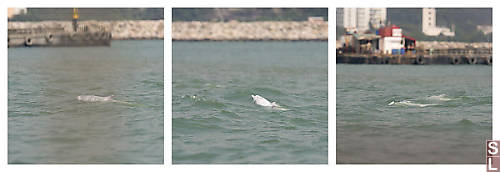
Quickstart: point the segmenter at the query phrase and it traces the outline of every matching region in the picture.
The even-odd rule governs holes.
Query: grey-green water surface
[[[327,136],[328,132],[327,77],[327,42],[173,42],[173,73],[172,94],[173,122],[173,163],[177,164],[182,163],[327,163]],[[284,111],[267,108],[253,104],[251,94],[256,94],[275,102],[290,110]]]
[[[492,67],[483,65],[427,65],[423,66],[405,65],[355,65],[337,64],[336,69],[336,115],[336,142],[337,163],[481,163],[485,163],[485,140],[491,139],[492,129]]]
[[[113,41],[111,47],[63,47],[41,48],[8,48],[8,54],[8,159],[8,163],[163,163],[163,40],[148,40],[146,41]],[[75,98],[79,95],[97,95],[104,96],[115,95],[116,100],[128,102],[132,104],[104,102],[80,102]]]

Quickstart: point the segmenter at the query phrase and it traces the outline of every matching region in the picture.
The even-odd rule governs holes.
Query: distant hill
[[[328,20],[328,8],[174,8],[172,11],[172,15],[173,21],[229,21],[233,20],[242,21],[303,21],[307,20],[311,16],[317,16],[322,17],[326,20]]]
[[[446,26],[451,24],[460,25],[470,24],[477,25],[492,25],[492,8],[436,8],[437,25]],[[388,20],[395,24],[417,24],[421,27],[422,13],[422,8],[387,8],[387,16]]]
[[[79,20],[157,20],[164,19],[163,8],[79,8],[79,12],[80,16]],[[56,20],[72,20],[73,8],[28,8],[26,14],[18,15],[8,20],[10,21],[33,21]]]
[[[421,30],[422,12],[422,8],[387,8],[387,18],[390,23],[398,25],[402,27],[405,35],[414,37],[418,40],[464,41],[467,42],[476,42],[485,41],[490,42],[492,39],[492,34],[485,35],[475,29],[477,25],[492,25],[492,8],[436,8],[437,26],[441,26],[451,28],[451,25],[455,25],[455,29],[456,37],[450,37],[441,36],[437,37],[430,37],[423,34]]]

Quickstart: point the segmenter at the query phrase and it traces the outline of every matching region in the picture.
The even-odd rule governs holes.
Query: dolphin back
[[[278,104],[276,102],[272,102],[272,103],[266,99],[258,95],[251,95],[251,97],[252,97],[255,104],[266,107],[270,107],[274,109],[281,110],[285,111],[289,109],[287,109],[282,107]]]

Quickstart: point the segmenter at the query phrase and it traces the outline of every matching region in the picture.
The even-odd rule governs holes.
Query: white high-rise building
[[[439,30],[437,29],[436,28],[436,10],[433,8],[423,8],[422,11],[422,32],[427,35],[436,36],[440,34]]]
[[[337,26],[341,26],[348,29],[355,29],[361,32],[365,31],[370,29],[370,26],[377,28],[382,27],[386,20],[386,8],[337,8],[336,15],[337,22]]]
[[[337,26],[341,26],[345,28],[356,28],[357,22],[357,17],[356,8],[337,8],[336,15]]]
[[[445,36],[455,36],[455,32],[449,28],[443,27],[437,27],[436,24],[436,12],[435,8],[423,8],[422,11],[422,31],[425,35],[432,36],[438,36],[441,34]]]
[[[370,29],[370,24],[369,26],[370,18],[370,9],[368,8],[357,8],[356,11],[357,16],[356,23],[356,27],[358,30],[359,31],[365,31]]]
[[[386,21],[387,21],[387,12],[386,8],[370,8],[370,23],[373,28],[379,28],[384,26]]]

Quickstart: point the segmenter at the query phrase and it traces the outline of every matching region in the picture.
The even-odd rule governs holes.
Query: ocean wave
[[[151,80],[144,80],[140,82],[143,84],[149,86],[153,88],[163,88],[164,86],[164,85],[163,81],[159,81],[153,80],[149,79]]]
[[[461,120],[455,123],[456,124],[463,126],[474,126],[478,125],[473,122],[469,120],[464,118],[464,119]]]
[[[457,121],[457,120],[452,121],[448,123],[444,123],[436,124],[438,123],[432,124],[417,124],[409,127],[411,128],[420,129],[418,130],[437,131],[449,130],[460,131],[470,131],[470,129],[489,130],[491,130],[491,126],[487,125],[482,125],[481,123],[477,123],[472,121],[468,119],[463,118],[463,119]],[[402,127],[408,127],[410,126],[399,126]]]
[[[280,142],[280,140],[278,139],[272,139],[268,140],[264,140],[258,142],[261,144],[275,144]]]
[[[392,106],[404,106],[421,107],[434,106],[438,104],[425,104],[415,103],[411,101],[407,100],[402,100],[404,101],[397,101],[399,102],[392,101],[387,105]]]
[[[432,100],[444,101],[448,101],[455,100],[446,96],[448,95],[444,94],[439,94],[441,95],[435,95],[427,97],[427,99]]]
[[[272,88],[262,87],[259,87],[251,89],[251,92],[255,94],[255,93],[259,93],[265,95],[270,95],[274,96],[279,95],[287,95],[287,94],[283,92],[278,88]]]
[[[234,118],[237,119],[241,117],[236,113],[233,112],[229,110],[222,110],[218,112],[220,113],[218,114],[220,114],[227,117],[232,118]]]
[[[205,100],[204,98],[196,95],[184,95],[180,97],[182,98],[180,99],[185,99],[197,101],[201,101]]]
[[[218,108],[222,108],[227,106],[224,103],[217,100],[212,99],[208,99],[204,97],[196,95],[184,95],[180,98],[193,103],[192,106],[199,107],[205,107]]]
[[[209,83],[205,83],[204,86],[208,88],[226,88],[226,86],[225,85],[215,84],[216,85]]]
[[[218,124],[218,123],[223,121],[222,120],[216,117],[199,118],[195,119],[196,118],[190,118],[178,117],[172,119],[173,128],[177,129],[178,133],[180,131],[184,131],[189,133],[195,131],[200,132],[204,131],[217,130],[225,130],[227,129]]]
[[[390,106],[405,106],[420,107],[424,107],[442,105],[449,106],[453,104],[448,103],[442,104],[445,102],[447,102],[459,99],[460,98],[452,98],[445,94],[441,94],[437,95],[434,95],[428,96],[424,98],[417,98],[417,99],[419,103],[409,100],[395,101],[394,100],[387,104]],[[421,103],[423,102],[428,102],[426,103]],[[412,99],[414,98],[409,98]]]

